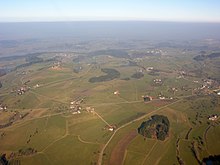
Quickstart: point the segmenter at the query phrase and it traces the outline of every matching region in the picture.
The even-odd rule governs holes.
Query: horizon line
[[[219,24],[220,22],[220,21],[193,21],[175,20],[148,20],[130,19],[126,20],[122,19],[123,20],[113,19],[112,20],[106,19],[97,19],[99,20],[94,19],[90,19],[86,20],[82,19],[83,20],[36,20],[30,21],[32,20],[16,21],[1,21],[0,19],[0,23],[53,23],[75,22],[156,22],[173,23],[208,23]]]

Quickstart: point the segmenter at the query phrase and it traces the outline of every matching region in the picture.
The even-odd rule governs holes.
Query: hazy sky
[[[167,21],[208,22],[220,22],[220,0],[0,0],[0,22],[27,21],[59,21],[82,20],[139,20],[162,21]]]

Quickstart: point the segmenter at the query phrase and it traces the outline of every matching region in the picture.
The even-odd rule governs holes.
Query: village
[[[81,103],[83,103],[84,99],[77,99],[75,100],[70,102],[70,113],[74,114],[72,115],[79,114],[80,114],[82,109]]]

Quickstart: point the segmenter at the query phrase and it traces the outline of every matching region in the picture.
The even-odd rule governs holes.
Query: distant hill
[[[90,52],[89,55],[93,56],[97,56],[108,55],[118,58],[126,58],[128,57],[128,53],[127,52],[123,50],[113,49],[109,49],[105,50],[101,50]]]
[[[197,61],[203,61],[207,59],[211,59],[220,57],[220,52],[216,53],[212,53],[208,55],[203,55],[205,54],[199,55],[194,57],[193,59]]]
[[[0,69],[0,77],[4,76],[5,74],[6,76],[6,71],[4,69]]]
[[[162,115],[153,115],[150,120],[143,122],[139,128],[138,129],[138,133],[144,136],[144,137],[158,139],[163,141],[168,136],[170,123],[167,117]]]

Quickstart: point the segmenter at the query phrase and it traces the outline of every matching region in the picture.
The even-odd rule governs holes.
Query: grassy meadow
[[[102,148],[105,146],[102,157],[102,164],[108,165],[111,160],[111,155],[120,140],[128,133],[132,130],[137,130],[141,123],[149,119],[153,114],[160,114],[168,117],[170,124],[169,136],[163,141],[145,138],[140,135],[135,136],[126,146],[125,154],[121,155],[124,165],[137,165],[156,164],[160,165],[175,164],[179,163],[177,157],[180,157],[185,164],[198,164],[195,155],[192,151],[193,146],[197,158],[200,162],[206,156],[220,154],[220,144],[218,141],[220,133],[220,123],[219,119],[215,121],[208,121],[207,116],[214,114],[220,115],[220,98],[214,94],[196,95],[194,89],[201,88],[202,78],[190,76],[180,77],[179,72],[190,65],[197,66],[198,64],[192,60],[192,52],[184,56],[177,56],[180,50],[172,49],[168,49],[170,55],[146,57],[135,61],[137,65],[127,65],[128,59],[114,57],[105,55],[92,57],[78,62],[74,62],[76,55],[67,54],[67,56],[59,55],[59,66],[52,67],[58,63],[47,59],[54,59],[58,54],[42,54],[40,57],[48,61],[21,68],[11,72],[0,79],[3,85],[0,91],[0,96],[1,102],[7,106],[7,112],[0,112],[1,119],[0,123],[3,123],[12,118],[15,113],[23,114],[27,113],[26,117],[17,119],[11,126],[0,129],[0,153],[7,153],[8,156],[12,153],[18,153],[20,149],[33,148],[37,152],[29,155],[20,155],[10,158],[12,160],[18,160],[23,165],[33,165],[86,164],[96,164],[102,152]],[[120,72],[120,77],[110,81],[92,83],[88,80],[93,77],[99,77],[105,75],[100,68],[113,68]],[[80,98],[84,101],[80,104],[82,108],[80,114],[72,114],[69,103]],[[142,68],[152,67],[158,70],[156,75],[151,74]],[[22,86],[29,88],[24,94],[19,95],[15,92]],[[143,78],[138,79],[130,77],[141,70],[144,74]],[[146,95],[152,96],[153,100],[144,104],[142,96]],[[87,106],[94,108],[95,113],[85,111]],[[114,132],[105,128],[110,125],[116,127]],[[25,61],[22,60],[9,62],[18,65]],[[77,74],[73,69],[80,65],[81,69]],[[156,79],[161,79],[162,83],[157,85],[154,81]],[[160,100],[158,96],[165,96],[166,100]],[[120,94],[113,94],[116,90]],[[175,91],[171,91],[172,87]]]

